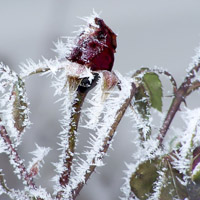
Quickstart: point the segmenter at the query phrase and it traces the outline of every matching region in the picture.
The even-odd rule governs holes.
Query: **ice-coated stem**
[[[78,126],[79,119],[80,117],[80,113],[81,107],[85,98],[87,93],[82,93],[78,91],[77,92],[76,101],[73,106],[74,110],[72,113],[71,118],[70,129],[68,135],[68,147],[65,152],[66,158],[64,162],[64,165],[66,169],[61,175],[59,181],[62,187],[67,185],[69,181],[69,177],[71,173],[71,168],[74,155],[74,152],[76,140],[76,133]]]
[[[107,136],[104,141],[102,148],[103,149],[99,149],[99,153],[104,153],[99,155],[104,155],[105,155],[110,145],[110,141],[111,141],[118,126],[127,108],[130,104],[131,100],[135,94],[136,90],[135,84],[133,83],[132,82],[132,87],[130,92],[130,96],[125,100],[121,107],[117,112],[115,121],[113,123],[110,128],[110,131],[109,131]],[[88,169],[85,173],[85,181],[83,182],[84,181],[79,182],[78,186],[74,189],[71,192],[73,196],[73,199],[76,199],[77,196],[89,178],[94,171],[96,167],[95,162],[96,158],[93,158],[92,164],[93,162],[94,164],[95,165],[90,165],[89,170]],[[100,159],[98,160],[102,160],[103,158],[103,156],[98,158]]]
[[[19,155],[12,142],[9,136],[8,135],[6,130],[4,126],[0,125],[0,134],[4,141],[7,147],[9,152],[10,158],[12,161],[16,166],[14,167],[18,168],[18,169],[20,173],[21,179],[25,181],[27,185],[33,189],[36,189],[36,187],[32,177],[30,176],[29,175],[25,166]]]

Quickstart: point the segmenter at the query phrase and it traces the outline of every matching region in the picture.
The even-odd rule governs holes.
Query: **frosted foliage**
[[[180,180],[181,184],[185,185],[191,176],[191,161],[193,160],[193,151],[196,147],[200,146],[200,140],[199,142],[200,134],[200,110],[199,108],[191,110],[185,107],[182,113],[182,117],[186,125],[185,130],[181,132],[181,136],[177,142],[180,143],[179,151],[174,151],[173,161],[172,163],[174,168],[176,168],[180,173],[184,174],[183,180],[184,181]],[[124,195],[121,199],[128,199],[131,193],[130,182],[130,178],[137,169],[139,165],[147,160],[151,160],[157,157],[161,158],[168,153],[170,153],[165,150],[161,150],[158,146],[158,140],[151,138],[141,144],[138,143],[138,138],[135,143],[138,147],[137,152],[133,156],[136,161],[135,164],[127,164],[127,166],[125,182],[121,189]],[[166,169],[164,168],[158,172],[159,176],[153,186],[153,193],[147,198],[150,200],[158,199],[163,185],[165,185],[166,177],[165,173]],[[128,112],[129,117],[130,116],[134,118],[131,118],[137,122],[137,118],[134,112]],[[199,173],[200,168],[198,163],[192,173],[193,176],[195,173]],[[129,199],[137,199],[135,196]]]
[[[1,66],[0,73],[2,79],[0,79],[0,84],[2,84],[2,86],[3,90],[1,90],[2,94],[0,98],[0,103],[1,117],[2,123],[6,128],[6,129],[10,136],[14,138],[16,141],[16,145],[20,144],[22,133],[19,133],[19,132],[15,126],[16,122],[14,118],[14,113],[18,113],[20,109],[24,111],[20,113],[20,116],[24,116],[21,126],[25,127],[29,127],[30,123],[29,118],[29,108],[24,105],[29,105],[25,89],[23,86],[23,83],[21,79],[17,76],[15,72],[11,71],[7,66]],[[18,99],[18,104],[15,105],[14,106],[16,99]],[[7,82],[3,80],[7,78]],[[20,103],[22,104],[20,106],[19,103]]]
[[[161,157],[167,153],[164,149],[159,148],[159,141],[151,135],[147,140],[141,141],[139,138],[138,133],[134,133],[136,134],[136,138],[134,141],[135,146],[136,144],[137,150],[133,155],[134,161],[132,164],[126,164],[127,168],[125,172],[124,185],[120,188],[123,193],[123,197],[121,197],[121,199],[126,200],[129,198],[131,200],[137,200],[138,198],[134,196],[130,198],[130,195],[132,193],[130,185],[130,177],[132,177],[132,174],[137,170],[139,165],[144,162],[148,160],[152,160],[156,158],[157,157]],[[129,108],[127,113],[126,115],[133,121],[132,123],[134,127],[133,131],[137,131],[138,129],[142,129],[142,133],[143,131],[145,135],[149,132],[150,123],[152,128],[152,120],[150,117],[149,120],[144,121],[141,117],[141,116],[137,111],[133,104],[132,108]],[[160,192],[161,186],[163,186],[159,184],[163,181],[164,181],[164,175],[162,171],[160,171],[158,180],[155,183],[154,188],[154,192],[151,198],[150,196],[148,200],[153,199],[158,199],[153,197],[157,196]]]
[[[162,187],[163,189],[163,185],[165,185],[167,179],[166,176],[165,171],[168,169],[164,168],[163,170],[157,172],[159,175],[156,181],[153,186],[153,191],[152,195],[149,195],[151,196],[146,199],[149,200],[155,200],[159,199],[161,192]]]
[[[13,137],[17,138],[18,132],[14,127],[13,110],[13,106],[14,98],[12,94],[14,83],[18,81],[18,78],[15,72],[11,71],[9,67],[4,65],[1,62],[0,67],[0,94],[1,92],[0,99],[0,111],[1,109],[0,117],[2,121],[1,124],[5,126],[6,126],[7,130],[8,128],[10,133]]]
[[[150,129],[150,125],[152,121],[152,120],[151,116],[148,120],[146,118],[146,120],[142,118],[141,114],[139,114],[137,108],[132,104],[127,110],[126,116],[128,116],[134,123],[133,122],[134,127],[134,131],[135,129],[142,130],[143,135],[144,133],[144,137],[146,140],[149,131]],[[134,97],[133,99],[133,103],[135,101]]]

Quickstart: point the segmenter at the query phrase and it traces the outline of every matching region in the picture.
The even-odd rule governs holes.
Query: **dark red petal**
[[[76,62],[76,63],[88,66],[91,70],[95,71],[100,70],[106,70],[111,71],[113,66],[114,60],[114,56],[115,50],[117,46],[116,38],[116,34],[112,32],[112,30],[105,24],[103,20],[99,18],[95,18],[95,23],[100,27],[98,28],[90,25],[88,26],[92,29],[90,34],[82,32],[79,36],[76,43],[76,47],[73,48],[71,52],[66,58],[72,62]]]

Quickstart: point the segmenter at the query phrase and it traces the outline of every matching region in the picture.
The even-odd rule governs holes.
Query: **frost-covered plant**
[[[10,188],[6,183],[6,178],[0,169],[0,194],[7,194],[11,199],[24,200],[50,200],[54,199],[61,200],[71,200],[75,199],[96,168],[103,165],[103,159],[112,143],[118,124],[126,112],[132,121],[138,136],[135,142],[138,151],[134,155],[133,164],[129,164],[126,173],[125,183],[122,187],[123,195],[122,199],[143,199],[153,200],[160,199],[164,200],[177,199],[199,199],[200,193],[200,109],[190,110],[186,107],[182,112],[186,126],[181,133],[165,137],[175,115],[179,110],[181,102],[185,103],[186,97],[199,88],[200,84],[197,73],[200,69],[199,50],[189,69],[186,77],[181,86],[177,87],[176,82],[170,72],[157,68],[143,68],[134,72],[132,76],[124,77],[118,72],[112,70],[115,50],[117,46],[115,34],[95,12],[91,17],[85,18],[87,25],[82,27],[76,38],[67,38],[66,42],[60,40],[56,44],[57,59],[51,60],[45,60],[35,63],[31,60],[21,66],[21,73],[17,74],[4,64],[0,63],[0,90],[1,94],[0,101],[0,152],[8,155],[11,164],[14,168],[14,172],[24,185],[23,189]],[[56,174],[53,179],[55,181],[53,194],[48,193],[46,189],[36,185],[34,179],[39,173],[40,169],[44,163],[44,158],[50,151],[49,147],[41,147],[36,144],[36,150],[31,153],[34,157],[27,167],[20,156],[17,149],[27,128],[31,126],[29,119],[29,104],[26,93],[25,86],[26,78],[35,74],[51,75],[55,93],[62,102],[61,110],[63,118],[60,122],[62,130],[59,134],[60,142],[60,153],[59,162],[54,164]],[[162,104],[163,90],[160,75],[168,77],[173,88],[172,101],[167,113],[162,112]],[[85,158],[76,156],[77,133],[78,127],[84,127],[91,133],[88,145],[83,153]],[[154,120],[157,116],[162,118],[162,124],[154,126]],[[81,108],[86,100],[89,104],[87,108]],[[87,93],[91,91],[91,99],[87,98]],[[83,120],[79,120],[81,115]]]

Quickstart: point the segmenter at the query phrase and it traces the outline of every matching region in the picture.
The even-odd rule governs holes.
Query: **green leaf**
[[[175,197],[179,199],[184,199],[188,197],[188,195],[187,190],[185,186],[181,184],[180,180],[183,181],[183,175],[178,171],[174,168],[172,166],[170,162],[166,159],[163,164],[163,168],[164,166],[166,168],[165,175],[166,178],[165,183],[162,188],[161,191],[160,195],[160,199],[165,200],[173,200]]]
[[[137,170],[132,175],[130,179],[130,182],[131,190],[136,196],[138,198],[141,200],[145,200],[155,192],[155,187],[160,175],[159,174],[158,172],[160,171],[164,172],[163,177],[164,178],[162,183],[160,183],[159,188],[161,186],[159,195],[158,199],[167,200],[173,200],[174,198],[183,199],[188,197],[187,189],[184,185],[180,184],[182,183],[179,181],[183,179],[183,175],[173,168],[169,161],[169,156],[166,156],[162,158],[156,158],[152,160],[149,160],[144,162],[139,165]]]
[[[134,103],[139,113],[141,114],[143,119],[148,119],[150,114],[150,108],[151,104],[150,104],[148,96],[146,92],[146,90],[143,84],[141,84],[137,89],[137,93],[135,95],[135,101]]]
[[[143,77],[143,82],[144,86],[148,93],[150,100],[151,106],[161,112],[162,110],[162,98],[163,94],[162,89],[162,84],[160,80],[158,75],[157,74],[152,72],[147,72]]]
[[[23,132],[24,128],[26,127],[26,123],[24,122],[28,119],[28,115],[26,111],[27,107],[27,105],[25,93],[25,89],[24,82],[19,78],[18,77],[18,81],[14,84],[12,94],[12,99],[14,96],[13,109],[13,114],[14,124],[15,128],[19,131],[19,133]]]
[[[155,182],[159,175],[157,171],[159,167],[156,165],[159,165],[161,161],[158,159],[153,159],[155,160],[150,160],[146,161],[143,163],[141,163],[136,171],[132,176],[130,180],[130,184],[132,192],[141,200],[143,200],[147,199],[147,195],[145,194],[149,194],[153,192],[153,183]]]

